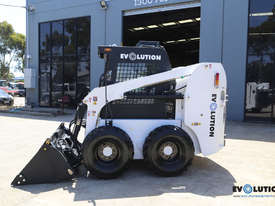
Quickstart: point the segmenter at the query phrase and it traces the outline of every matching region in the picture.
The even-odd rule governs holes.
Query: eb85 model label
[[[212,94],[210,108],[210,117],[209,132],[209,137],[214,137],[215,133],[215,123],[216,117],[217,101],[217,94]]]

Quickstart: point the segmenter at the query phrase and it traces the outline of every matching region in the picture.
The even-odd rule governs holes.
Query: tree
[[[5,21],[1,22],[0,23],[0,78],[9,80],[12,76],[10,73],[10,67],[12,63],[12,62],[16,62],[16,68],[19,70],[23,71],[24,65],[25,50],[26,44],[24,35],[19,33],[16,33],[13,28],[12,25]]]

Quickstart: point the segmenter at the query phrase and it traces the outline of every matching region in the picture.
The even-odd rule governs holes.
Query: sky
[[[23,8],[19,8],[2,6],[0,5],[0,22],[5,21],[6,21],[12,25],[15,31],[15,32],[24,34],[25,36],[26,34],[26,10]],[[0,0],[0,4],[16,5],[17,6],[25,6],[26,2],[26,0]],[[18,76],[22,76],[22,73],[19,72],[12,69],[12,71],[16,77]]]
[[[19,8],[2,6],[0,5],[0,21],[6,21],[12,25],[15,31],[19,33],[26,34],[26,10],[23,8]],[[25,6],[26,2],[26,0],[0,0],[0,4],[5,4],[20,6]]]

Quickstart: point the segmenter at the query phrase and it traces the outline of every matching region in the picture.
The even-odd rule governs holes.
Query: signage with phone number
[[[134,4],[136,7],[139,6],[146,6],[156,4],[162,3],[166,3],[170,0],[134,0]]]

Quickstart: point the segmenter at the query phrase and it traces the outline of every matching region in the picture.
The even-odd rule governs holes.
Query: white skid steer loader
[[[78,106],[75,117],[68,129],[62,123],[52,137],[47,139],[38,152],[12,182],[13,186],[17,185],[56,182],[77,176],[78,167],[83,164],[91,174],[103,179],[114,178],[121,174],[131,159],[144,159],[153,171],[162,176],[171,176],[179,174],[190,164],[195,154],[202,154],[206,156],[218,152],[225,144],[224,136],[227,94],[226,89],[226,75],[222,65],[218,63],[201,63],[184,67],[171,68],[169,60],[165,49],[156,42],[141,42],[135,47],[99,46],[99,56],[105,59],[105,70],[100,79],[100,86],[91,91]],[[78,133],[83,125],[86,129],[84,142],[80,143],[77,139]]]

